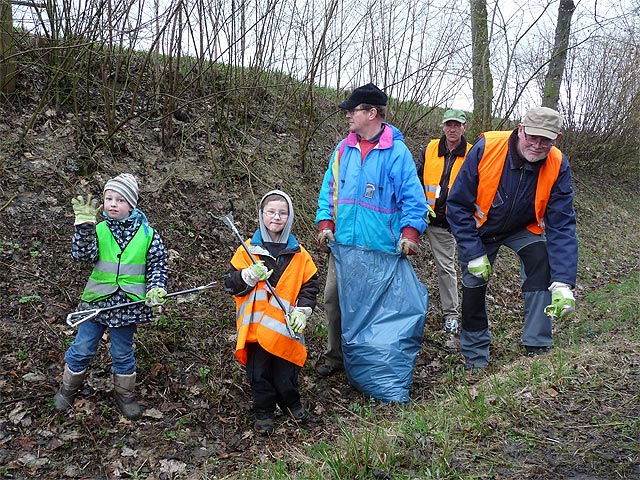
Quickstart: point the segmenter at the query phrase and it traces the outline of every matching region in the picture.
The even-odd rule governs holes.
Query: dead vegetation
[[[314,315],[309,335],[309,361],[301,376],[301,388],[313,415],[305,429],[282,416],[272,438],[258,437],[251,431],[250,395],[243,371],[234,359],[233,301],[218,289],[170,303],[156,323],[140,329],[136,346],[141,397],[147,409],[141,421],[132,423],[119,416],[110,397],[109,354],[103,344],[72,414],[56,414],[50,401],[59,383],[64,353],[75,333],[63,321],[76,303],[91,268],[71,263],[69,252],[73,220],[70,198],[79,191],[98,193],[107,178],[126,170],[141,178],[141,205],[171,251],[170,290],[174,291],[219,281],[236,246],[233,235],[206,212],[225,211],[232,200],[241,233],[252,232],[257,199],[270,188],[282,188],[292,194],[298,213],[295,230],[324,273],[325,260],[314,244],[313,214],[321,176],[331,149],[345,130],[341,117],[331,117],[332,102],[318,102],[327,113],[311,144],[304,172],[296,156],[296,126],[238,120],[234,131],[216,133],[216,142],[181,125],[185,140],[171,152],[162,149],[154,124],[132,121],[92,154],[88,171],[82,143],[91,135],[104,135],[97,117],[89,124],[62,110],[39,114],[25,139],[19,136],[31,119],[28,94],[19,110],[10,103],[2,105],[0,191],[0,475],[12,479],[91,478],[199,479],[210,478],[545,478],[639,478],[639,410],[638,334],[625,325],[638,320],[637,310],[616,311],[626,297],[605,307],[608,298],[588,300],[598,289],[613,288],[638,271],[638,208],[625,190],[614,190],[605,199],[585,176],[576,182],[581,244],[579,311],[575,322],[557,326],[558,354],[539,364],[522,358],[519,343],[521,308],[517,271],[512,255],[501,256],[491,288],[495,364],[485,377],[465,378],[456,343],[440,332],[435,272],[425,251],[413,260],[432,297],[423,347],[416,366],[410,407],[372,405],[348,385],[343,374],[329,380],[318,379],[311,368],[325,347],[322,307]],[[407,136],[415,155],[426,141],[421,133]]]

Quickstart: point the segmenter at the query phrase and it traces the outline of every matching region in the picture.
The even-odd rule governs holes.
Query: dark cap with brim
[[[387,105],[388,98],[386,94],[375,85],[372,83],[356,88],[348,99],[339,105],[340,109],[348,110],[356,107],[361,104],[375,105],[382,106]]]

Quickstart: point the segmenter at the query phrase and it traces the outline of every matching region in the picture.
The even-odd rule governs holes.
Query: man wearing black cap
[[[520,258],[524,304],[524,326],[521,340],[528,356],[545,354],[552,344],[552,318],[562,318],[572,313],[576,305],[572,290],[575,285],[577,272],[578,246],[571,174],[567,158],[554,145],[561,137],[562,118],[556,110],[539,106],[528,111],[521,124],[511,132],[485,131],[470,150],[451,189],[447,202],[447,218],[458,245],[458,255],[462,273],[462,325],[459,343],[468,369],[482,369],[488,365],[490,340],[489,323],[486,308],[486,289],[492,266],[501,245],[513,250]]]
[[[370,249],[399,253],[404,256],[417,252],[419,235],[425,231],[427,209],[425,196],[417,174],[415,164],[400,131],[384,121],[388,96],[374,84],[370,83],[355,89],[347,100],[338,106],[345,111],[349,126],[350,134],[337,145],[331,157],[319,195],[316,222],[319,228],[318,243],[327,252],[329,242],[362,246]],[[328,349],[325,355],[325,361],[317,366],[316,371],[320,376],[328,376],[344,368],[341,344],[341,319],[334,257],[330,254],[324,297],[326,314],[328,321]]]

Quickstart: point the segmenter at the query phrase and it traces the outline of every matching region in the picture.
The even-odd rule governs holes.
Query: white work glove
[[[482,278],[487,281],[492,271],[490,262],[486,254],[481,257],[476,258],[470,261],[467,266],[469,273],[478,278]]]
[[[252,287],[256,285],[259,281],[263,281],[268,279],[274,271],[272,270],[268,270],[265,266],[263,261],[259,261],[244,269],[241,272],[241,276],[243,280],[247,285]]]
[[[318,235],[317,240],[319,246],[323,252],[328,253],[330,252],[329,243],[331,242],[335,242],[335,238],[332,230],[327,228],[322,230]]]
[[[145,305],[149,307],[153,307],[164,304],[166,302],[166,298],[167,293],[165,289],[160,287],[154,287],[149,290],[146,294],[145,301]]]
[[[289,321],[291,329],[296,333],[299,334],[303,332],[306,326],[307,319],[311,314],[313,310],[309,307],[296,307],[289,313]]]
[[[570,285],[560,282],[553,282],[549,288],[549,290],[552,294],[552,304],[545,307],[545,314],[552,317],[559,318],[569,317],[575,310],[575,299],[572,291]]]

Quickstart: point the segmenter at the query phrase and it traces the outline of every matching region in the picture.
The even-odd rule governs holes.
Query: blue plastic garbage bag
[[[399,255],[352,245],[332,243],[331,250],[335,258],[342,322],[342,345],[345,368],[349,383],[366,395],[381,402],[391,402],[408,403],[415,361],[420,350],[428,304],[428,294],[426,288],[418,279],[409,260]]]

